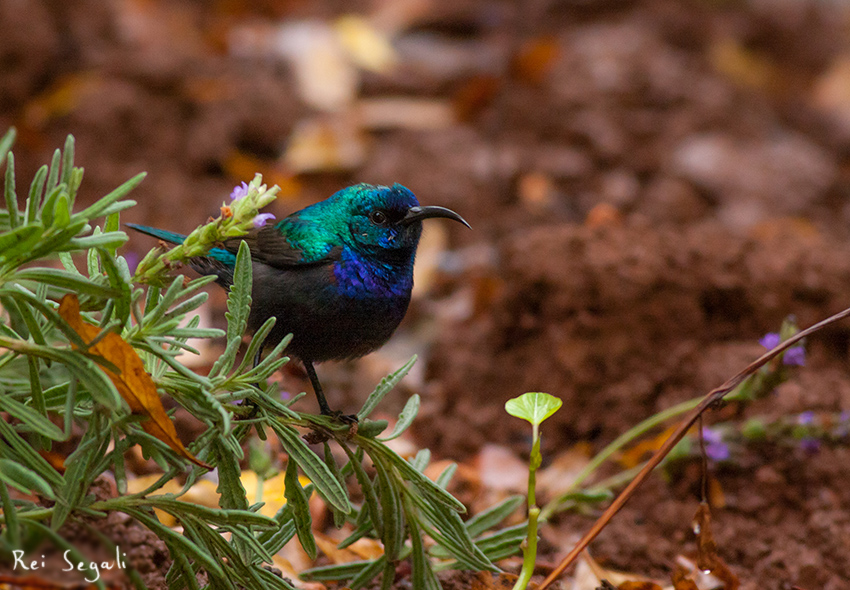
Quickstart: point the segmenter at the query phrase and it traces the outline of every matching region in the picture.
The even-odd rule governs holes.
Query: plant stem
[[[533,574],[536,561],[538,520],[540,515],[540,508],[536,506],[536,472],[542,461],[538,424],[533,424],[533,445],[529,463],[528,491],[527,495],[528,511],[528,523],[527,536],[523,548],[523,563],[520,574],[512,590],[525,590]]]

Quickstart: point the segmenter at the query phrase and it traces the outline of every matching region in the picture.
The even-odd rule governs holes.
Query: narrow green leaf
[[[272,531],[268,531],[261,534],[258,539],[269,553],[274,554],[278,553],[283,547],[287,543],[296,535],[296,529],[291,507],[284,505],[275,515],[274,520],[277,524],[277,528]]]
[[[68,186],[72,177],[75,152],[75,140],[73,136],[69,134],[66,139],[62,152],[61,171],[60,182]]]
[[[462,503],[445,490],[441,488],[425,476],[410,463],[389,448],[364,438],[363,442],[370,454],[375,453],[383,454],[390,459],[398,470],[401,476],[415,486],[421,495],[429,501],[448,507],[457,512],[465,512],[466,508]]]
[[[168,585],[168,590],[199,590],[200,588],[197,581],[195,571],[184,552],[176,551],[172,554],[173,562],[166,575],[166,581]]]
[[[53,225],[57,227],[65,227],[70,224],[70,199],[67,193],[62,193],[56,200],[53,210]]]
[[[88,236],[79,237],[75,237],[68,242],[68,249],[78,249],[80,250],[98,248],[99,247],[111,250],[115,250],[128,241],[128,237],[126,233],[122,231],[114,231],[107,233],[100,233]]]
[[[238,250],[234,269],[233,282],[228,295],[226,316],[227,322],[227,342],[225,351],[214,364],[210,371],[210,375],[227,375],[233,367],[240,344],[247,325],[247,320],[250,313],[251,301],[252,265],[249,246],[244,240],[240,245]]]
[[[430,461],[431,454],[429,449],[424,448],[419,450],[415,456],[410,460],[410,465],[417,471],[421,473],[426,469],[428,464]]]
[[[511,415],[525,420],[536,426],[556,412],[562,406],[562,400],[547,393],[539,392],[529,392],[507,401],[505,405],[506,412]]]
[[[21,527],[18,518],[18,513],[17,509],[14,505],[9,492],[9,488],[5,485],[0,485],[0,508],[2,508],[5,521],[5,542],[12,547],[21,547]]]
[[[102,215],[107,215],[115,211],[109,211],[110,206],[114,204],[137,186],[145,177],[147,173],[140,173],[130,179],[108,194],[97,201],[92,205],[81,212],[75,214],[74,218],[80,218],[89,220],[94,219]]]
[[[37,172],[31,184],[30,190],[26,205],[26,211],[25,216],[27,224],[34,222],[36,220],[43,190],[48,171],[48,167],[44,164]]]
[[[15,460],[40,476],[53,488],[58,488],[64,484],[64,479],[53,466],[28,444],[26,440],[21,437],[9,423],[4,420],[0,420],[0,440],[9,445],[7,455],[15,454],[8,457]]]
[[[29,248],[33,242],[37,240],[42,234],[42,228],[40,223],[35,222],[31,222],[25,225],[20,225],[11,231],[0,233],[0,261],[5,260],[9,260],[18,255],[18,252]]]
[[[324,454],[324,460],[325,464],[343,488],[345,488],[345,482],[328,443],[324,442],[323,446]],[[334,523],[337,528],[341,528],[344,524],[346,520],[346,514],[331,505],[334,518]]]
[[[391,433],[386,437],[377,439],[383,442],[392,440],[404,433],[412,424],[420,408],[420,396],[414,393],[408,400],[399,416],[397,421]]]
[[[475,538],[497,525],[514,512],[525,500],[523,496],[517,495],[509,497],[495,505],[469,519],[465,524],[468,532],[471,537]]]
[[[270,423],[284,449],[316,487],[318,493],[331,504],[346,514],[351,511],[351,505],[347,494],[344,488],[324,463],[306,444],[294,428],[282,424],[279,420],[275,420]]]
[[[0,140],[0,166],[9,153],[15,140],[16,136],[16,129],[13,127],[6,132]]]
[[[119,509],[138,521],[153,532],[161,539],[173,547],[172,555],[180,552],[184,553],[196,561],[218,579],[225,579],[225,574],[218,562],[210,555],[187,537],[163,525],[157,520],[143,511],[127,507]]]
[[[57,147],[54,151],[49,170],[45,188],[45,192],[49,193],[55,189],[59,182],[59,176],[61,164],[62,152]]]
[[[409,524],[412,547],[411,557],[412,559],[412,575],[411,577],[412,587],[418,590],[441,590],[441,586],[437,580],[426,554],[421,532],[414,516],[412,507],[406,504],[406,514]]]
[[[449,483],[457,470],[457,463],[450,463],[438,476],[435,480],[435,484],[442,489],[446,489]]]
[[[385,554],[388,560],[395,561],[398,557],[404,545],[405,535],[405,523],[403,517],[402,501],[400,495],[403,485],[395,478],[391,468],[380,461],[375,461],[374,464],[377,474],[376,480],[382,512],[383,530],[382,538]]]
[[[380,508],[380,503],[372,482],[362,465],[359,459],[345,445],[341,445],[349,457],[349,463],[352,467],[357,480],[360,485],[365,501],[365,508],[368,514],[372,526],[377,532],[379,537],[383,537],[383,521],[382,512]]]
[[[2,458],[0,461],[0,480],[25,494],[32,492],[37,493],[50,499],[55,499],[54,493],[49,483],[36,472],[18,463],[8,459]]]
[[[415,355],[398,370],[384,378],[369,396],[361,409],[357,414],[358,419],[361,421],[368,417],[381,401],[386,394],[394,388],[397,384],[409,371],[415,363],[417,359]]]
[[[351,579],[350,586],[351,590],[358,590],[366,586],[370,582],[385,568],[386,560],[386,556],[382,556],[369,565],[360,570],[358,574]]]
[[[257,570],[257,574],[261,579],[261,588],[268,589],[278,588],[281,590],[296,590],[294,586],[290,585],[285,579],[280,577],[274,573],[263,568]]]
[[[361,538],[370,534],[373,530],[371,522],[367,520],[366,522],[360,523],[351,534],[338,544],[338,549],[343,549],[349,546]],[[360,514],[364,514],[368,511],[364,510]]]
[[[419,494],[410,494],[409,497],[419,510],[422,516],[432,525],[433,529],[428,531],[430,536],[446,549],[459,561],[471,569],[480,570],[499,571],[474,544],[458,513],[452,510],[447,510],[444,506],[430,502]]]
[[[46,227],[54,226],[54,211],[56,202],[64,192],[64,187],[61,185],[48,189],[47,194],[42,204],[41,211],[41,216],[42,224]],[[66,223],[60,225],[67,225],[68,219]]]
[[[0,140],[0,163],[8,152],[8,162],[5,175],[4,195],[7,209],[9,216],[9,228],[14,229],[20,225],[20,216],[17,203],[17,196],[15,186],[14,154],[3,148],[6,146]],[[5,140],[9,135],[8,133],[3,139]]]
[[[42,282],[56,287],[81,294],[85,294],[103,298],[116,297],[120,296],[121,292],[113,287],[71,273],[63,269],[45,268],[30,268],[19,270],[15,275],[16,280],[26,280]]]
[[[291,457],[288,462],[284,480],[285,484],[284,494],[288,505],[291,505],[297,534],[301,545],[311,560],[315,559],[317,554],[317,547],[312,532],[312,519],[309,508],[309,500],[299,481],[297,469],[295,461]]]
[[[61,429],[52,423],[46,416],[46,411],[43,407],[41,411],[17,401],[10,396],[6,395],[0,395],[0,408],[12,416],[19,419],[26,427],[32,431],[56,441],[64,440],[65,436]],[[40,380],[37,387],[40,391]],[[43,405],[44,399],[42,394],[41,399]]]
[[[381,562],[367,581],[371,581],[382,568],[384,557],[377,560],[369,561],[361,561],[342,564],[311,568],[300,573],[299,577],[305,581],[327,581],[346,580],[358,575],[364,570],[373,568],[377,562]]]

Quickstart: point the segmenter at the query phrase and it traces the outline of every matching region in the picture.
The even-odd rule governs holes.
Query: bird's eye
[[[382,210],[378,209],[379,210],[374,210],[369,214],[369,218],[372,223],[376,225],[385,225],[388,220],[388,216],[386,212]]]

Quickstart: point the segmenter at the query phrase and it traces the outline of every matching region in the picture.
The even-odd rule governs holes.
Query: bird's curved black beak
[[[408,209],[407,213],[400,221],[400,225],[406,225],[429,218],[445,218],[454,220],[462,224],[471,229],[471,227],[466,220],[457,213],[447,208],[436,206],[415,206]]]

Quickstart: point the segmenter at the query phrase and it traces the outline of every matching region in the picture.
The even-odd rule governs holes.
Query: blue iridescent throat
[[[336,280],[338,292],[344,296],[356,299],[382,298],[389,297],[394,298],[408,296],[413,285],[413,256],[406,262],[400,265],[366,259],[352,251],[349,247],[344,247],[341,254],[341,260],[333,265],[333,273]]]

